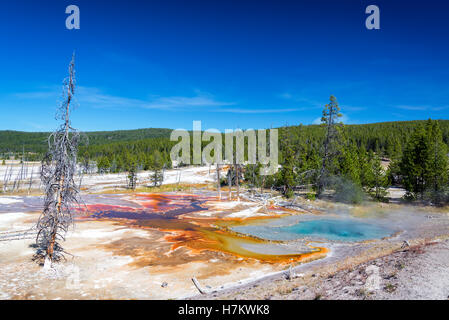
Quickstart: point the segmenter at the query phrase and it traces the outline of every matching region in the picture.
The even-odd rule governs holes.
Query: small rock
[[[316,294],[313,291],[309,290],[306,289],[303,293],[301,297],[302,300],[314,300],[316,298]]]
[[[162,288],[164,288],[168,286],[168,283],[167,282],[163,282],[161,285]]]
[[[352,288],[347,286],[345,288],[344,286],[341,290],[344,292],[342,293],[349,293]]]
[[[291,290],[293,291],[297,291],[304,292],[308,289],[307,288],[306,286],[299,286],[301,287],[296,287]]]
[[[375,265],[372,265],[368,266],[365,270],[365,272],[369,275],[374,274],[378,274],[379,272],[379,267]]]
[[[378,274],[371,274],[367,279],[365,285],[365,290],[368,292],[373,292],[380,289],[381,278],[380,277]]]

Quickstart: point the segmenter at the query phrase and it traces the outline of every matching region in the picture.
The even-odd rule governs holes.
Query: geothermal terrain
[[[164,171],[164,185],[155,188],[149,186],[149,172],[139,172],[137,190],[126,190],[126,174],[85,175],[79,177],[84,205],[77,209],[75,226],[69,231],[63,244],[67,260],[46,269],[32,260],[35,249],[36,223],[42,209],[42,199],[39,189],[38,169],[27,163],[29,167],[21,185],[15,189],[7,186],[0,197],[0,299],[214,299],[447,299],[449,294],[449,210],[445,208],[406,206],[399,201],[403,191],[390,189],[391,202],[387,204],[371,203],[355,206],[318,200],[309,202],[302,197],[287,201],[273,191],[251,192],[241,187],[240,197],[223,187],[220,199],[215,188],[215,171],[208,167],[195,167]],[[4,166],[0,166],[0,176],[8,174]]]

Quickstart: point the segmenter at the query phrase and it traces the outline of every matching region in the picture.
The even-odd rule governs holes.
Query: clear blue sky
[[[287,124],[314,123],[331,94],[338,97],[346,123],[362,123],[433,118],[449,119],[449,4],[445,1],[409,1],[401,0],[379,1],[342,0],[338,1],[204,1],[95,1],[34,1],[3,1],[0,13],[0,109],[0,130],[46,131],[55,128],[54,114],[72,50],[76,51],[78,91],[76,95],[79,106],[73,115],[73,126],[85,131],[158,127],[191,129],[193,120],[201,120],[204,128],[264,128]],[[381,12],[381,30],[366,30],[365,25],[365,7],[370,4],[378,4]],[[81,12],[81,30],[65,29],[65,7],[70,4],[78,5]]]

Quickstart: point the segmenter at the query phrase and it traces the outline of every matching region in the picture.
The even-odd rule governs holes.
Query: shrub
[[[349,180],[339,179],[335,184],[335,193],[334,195],[337,201],[346,203],[359,204],[365,200],[365,196],[362,188],[358,185]]]
[[[316,194],[311,192],[309,193],[307,193],[305,197],[306,199],[314,201],[316,198]]]

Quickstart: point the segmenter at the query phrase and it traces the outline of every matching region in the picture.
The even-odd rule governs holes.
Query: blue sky
[[[2,43],[0,53],[0,130],[46,131],[55,128],[54,115],[72,51],[76,51],[78,89],[76,93],[78,108],[73,114],[73,126],[86,131],[157,127],[192,129],[192,120],[201,120],[204,128],[264,128],[314,122],[320,117],[322,108],[332,93],[338,98],[346,123],[357,123],[434,118],[449,119],[449,5],[444,0],[408,1],[403,0],[375,1],[346,0],[336,1],[313,0],[305,1],[141,1],[27,1],[2,1],[0,13],[0,38]],[[381,12],[381,30],[365,29],[365,7],[370,4],[378,4]],[[65,29],[65,7],[70,4],[78,5],[81,12],[81,30]]]

